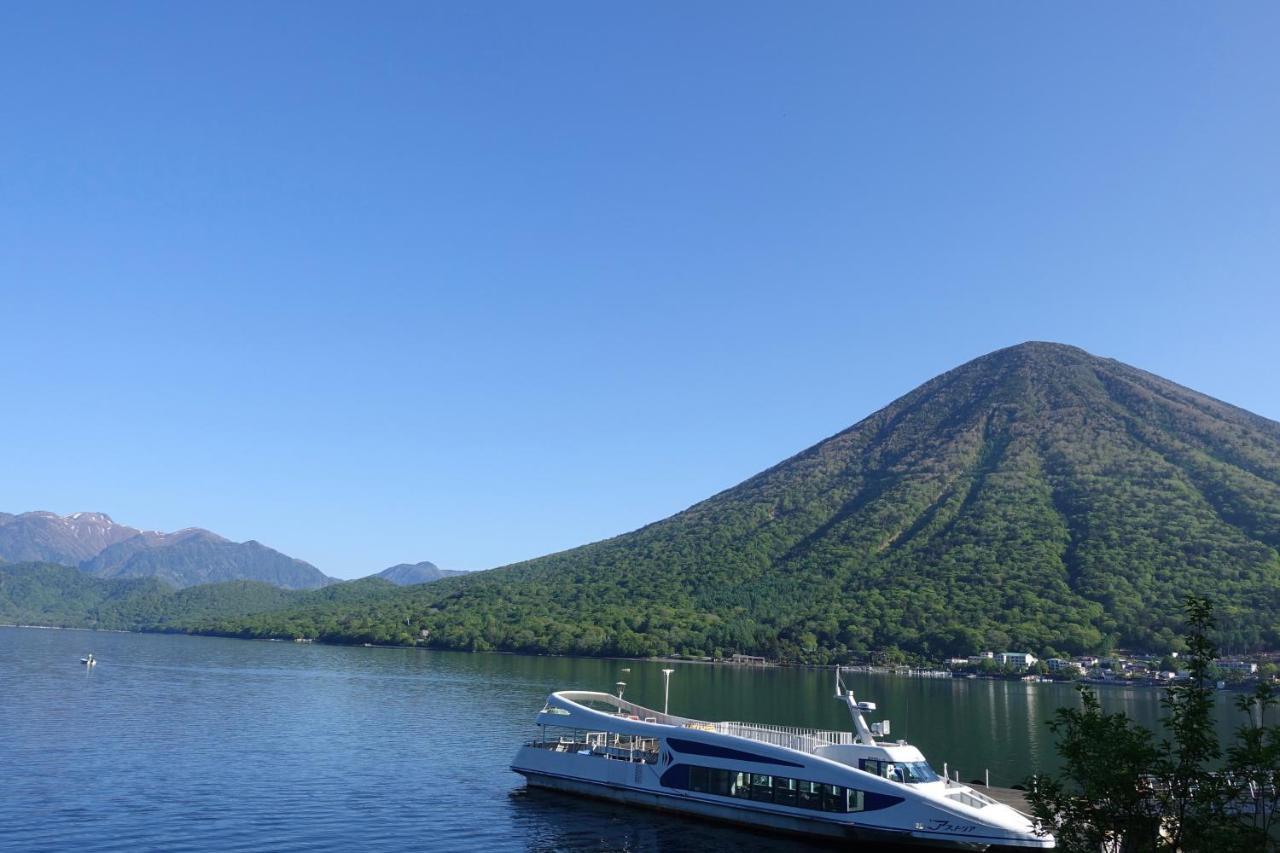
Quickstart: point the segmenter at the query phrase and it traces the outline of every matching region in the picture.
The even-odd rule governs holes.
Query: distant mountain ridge
[[[114,522],[107,514],[96,512],[77,512],[63,517],[43,510],[18,514],[0,513],[0,558],[10,562],[48,562],[74,566],[94,556],[109,546],[141,534],[141,530]]]
[[[235,542],[203,528],[188,528],[170,533],[142,530],[115,522],[109,515],[99,512],[78,512],[63,516],[45,510],[18,514],[0,513],[0,563],[42,563],[74,566],[95,577],[106,579],[155,578],[177,588],[234,581],[257,581],[281,588],[299,590],[316,589],[339,582],[307,562],[287,556],[256,541]],[[402,586],[433,582],[465,572],[440,569],[429,561],[397,564],[371,576]]]
[[[434,563],[425,561],[414,564],[401,563],[370,576],[384,579],[400,586],[406,586],[433,582],[448,577],[466,574],[466,572],[455,570],[444,570],[437,567]]]
[[[315,589],[337,582],[310,564],[283,554],[252,540],[236,543],[204,529],[191,528],[170,534],[141,534],[108,547],[92,559],[81,564],[82,569],[103,578],[156,577],[180,588],[236,580],[256,580],[287,589]]]
[[[315,589],[338,582],[310,564],[287,556],[253,540],[237,543],[202,528],[190,528],[172,533],[142,530],[117,523],[104,513],[79,512],[64,516],[38,510],[17,515],[0,512],[0,560],[12,563],[36,562],[76,566],[86,573],[103,578],[155,578],[178,588],[235,580],[261,581],[284,589]]]

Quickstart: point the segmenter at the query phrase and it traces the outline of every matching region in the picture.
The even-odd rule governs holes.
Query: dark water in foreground
[[[631,811],[560,795],[528,792],[507,766],[519,742],[533,734],[532,718],[553,688],[610,689],[618,679],[628,682],[626,697],[657,708],[662,704],[661,663],[302,645],[175,636],[0,628],[0,850],[312,851],[317,850],[551,851],[816,850],[821,848],[647,811]],[[857,675],[846,682],[893,720],[893,733],[916,743],[939,770],[945,760],[968,781],[989,767],[993,784],[1011,784],[1034,770],[1053,767],[1052,740],[1043,723],[1057,706],[1077,701],[1069,686]],[[671,711],[688,716],[846,729],[849,720],[832,696],[830,672],[677,665],[671,688]],[[1160,713],[1155,690],[1105,688],[1103,702],[1153,726]],[[91,650],[101,662],[90,672],[78,661]],[[1236,723],[1222,702],[1223,733]]]

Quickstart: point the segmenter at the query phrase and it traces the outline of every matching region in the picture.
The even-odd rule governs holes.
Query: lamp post
[[[662,669],[664,676],[664,715],[668,715],[669,699],[669,689],[670,677],[674,670],[674,669]]]
[[[616,684],[618,698],[621,700],[623,695],[623,692],[627,683],[619,680]]]

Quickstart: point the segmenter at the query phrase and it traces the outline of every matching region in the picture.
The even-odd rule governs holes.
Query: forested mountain
[[[0,622],[11,623],[136,630],[165,630],[173,622],[219,617],[228,613],[250,614],[269,609],[279,609],[294,604],[293,593],[262,583],[245,581],[177,590],[155,578],[101,580],[72,567],[39,563],[17,563],[0,566]]]
[[[350,641],[417,642],[425,629],[437,647],[609,654],[749,652],[819,662],[866,650],[897,647],[934,656],[1022,648],[1038,653],[1096,651],[1117,645],[1158,650],[1177,648],[1183,595],[1198,592],[1216,601],[1226,648],[1280,647],[1280,425],[1140,370],[1063,345],[1030,343],[991,353],[935,378],[852,427],[742,483],[670,518],[606,541],[499,569],[409,587],[369,586],[253,614],[210,613],[168,623],[192,630],[251,636],[303,635]]]
[[[433,563],[426,561],[413,564],[399,564],[388,568],[372,576],[389,581],[397,585],[404,586],[432,582],[447,577],[459,575],[465,573],[454,570],[441,570]]]
[[[363,606],[395,593],[398,588],[386,581],[371,579],[332,584],[316,590],[287,590],[264,582],[239,580],[176,589],[154,577],[140,578],[100,579],[72,567],[42,563],[6,563],[0,566],[0,623],[27,624],[110,629],[163,631],[184,630],[194,621],[220,619],[236,613],[241,618],[262,612],[357,603]]]
[[[334,609],[310,614],[305,629],[336,638],[411,636],[400,624],[428,628],[436,646],[585,653],[754,652],[817,660],[852,651],[895,646],[936,655],[1005,648],[1071,652],[1123,646],[1176,648],[1182,596],[1197,591],[1217,601],[1227,647],[1280,646],[1280,425],[1140,370],[1063,345],[1030,342],[979,358],[928,382],[855,425],[782,463],[671,518],[622,536],[513,566],[402,590],[386,619]],[[252,634],[273,632],[272,613],[216,626]]]

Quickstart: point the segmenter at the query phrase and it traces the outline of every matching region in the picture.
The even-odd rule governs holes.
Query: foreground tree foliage
[[[1160,756],[1151,732],[1133,724],[1124,713],[1103,713],[1095,691],[1081,687],[1082,709],[1060,709],[1049,727],[1060,738],[1057,749],[1065,764],[1060,777],[1037,776],[1028,799],[1042,828],[1055,834],[1060,850],[1096,852],[1113,847],[1119,839],[1154,838],[1158,822],[1146,790],[1140,782]]]
[[[1161,722],[1167,737],[1161,740],[1120,713],[1104,713],[1094,690],[1081,686],[1081,709],[1060,709],[1050,723],[1064,767],[1059,775],[1034,777],[1029,798],[1039,828],[1056,836],[1060,849],[1072,853],[1144,853],[1148,851],[1280,851],[1274,828],[1280,770],[1280,727],[1267,724],[1268,712],[1275,709],[1276,697],[1270,685],[1262,684],[1253,695],[1237,698],[1237,706],[1250,720],[1237,731],[1235,742],[1223,754],[1213,722],[1214,689],[1207,676],[1216,651],[1209,635],[1216,625],[1209,600],[1191,597],[1186,603],[1190,679],[1169,689],[1162,700],[1166,713]]]
[[[1237,698],[1237,709],[1247,716],[1248,722],[1237,730],[1235,743],[1227,749],[1227,765],[1234,775],[1236,784],[1242,791],[1255,798],[1257,804],[1255,826],[1259,834],[1273,839],[1280,829],[1280,817],[1276,814],[1280,806],[1280,725],[1269,724],[1268,720],[1274,721],[1280,698],[1270,684],[1263,683],[1257,686],[1253,694]],[[1276,849],[1273,841],[1271,849]]]

